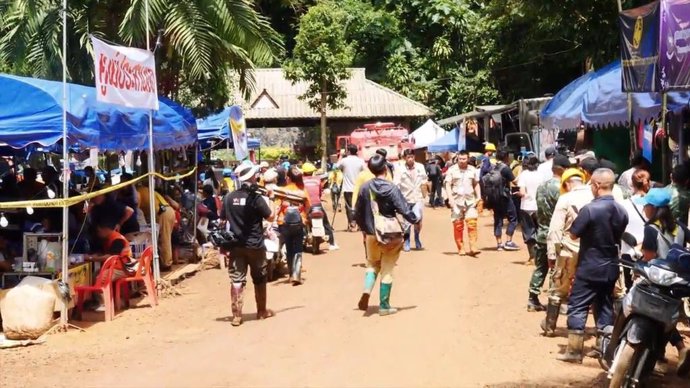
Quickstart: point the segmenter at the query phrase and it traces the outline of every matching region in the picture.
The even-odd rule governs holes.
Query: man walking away
[[[537,211],[538,209],[536,197],[538,188],[543,181],[542,177],[537,170],[539,165],[537,157],[533,155],[527,157],[524,163],[524,167],[517,177],[517,185],[519,189],[520,205],[520,212],[519,212],[522,231],[524,241],[527,246],[529,257],[526,264],[531,264],[536,261],[535,256],[536,243]]]
[[[346,205],[346,212],[348,223],[348,231],[356,231],[353,214],[352,199],[355,182],[360,172],[364,170],[365,166],[363,160],[357,156],[358,149],[356,145],[351,144],[347,146],[349,155],[341,160],[337,164],[337,168],[343,171],[343,181],[342,190]]]
[[[518,245],[513,242],[512,238],[517,226],[517,210],[510,194],[510,184],[515,181],[515,177],[508,165],[509,157],[505,151],[497,151],[497,161],[495,166],[481,178],[483,199],[486,207],[493,210],[494,218],[494,235],[496,239],[497,247],[498,251],[507,250],[515,251],[519,249]],[[506,217],[508,218],[508,225],[506,231],[506,240],[505,244],[502,242],[503,222]]]
[[[441,169],[437,162],[436,158],[431,158],[426,168],[426,172],[431,183],[431,189],[429,195],[429,206],[436,209],[436,206],[440,206],[441,198],[439,198],[441,181],[441,176],[442,174]]]
[[[369,160],[368,167],[376,177],[362,185],[356,204],[355,217],[360,228],[365,235],[365,243],[367,254],[367,264],[364,291],[360,299],[358,306],[360,310],[367,311],[369,298],[376,281],[377,275],[381,272],[380,294],[379,315],[388,315],[396,313],[397,309],[390,307],[390,297],[393,280],[393,271],[400,254],[402,242],[386,244],[380,243],[377,237],[377,228],[378,224],[375,220],[375,215],[379,215],[389,219],[399,214],[408,222],[416,225],[420,220],[407,203],[399,189],[391,182],[385,179],[387,170],[385,157],[377,154]]]
[[[591,191],[595,198],[591,203],[583,207],[570,229],[571,239],[580,239],[580,257],[568,306],[568,328],[569,332],[566,353],[557,358],[562,361],[580,363],[583,357],[584,331],[589,309],[593,304],[598,335],[603,334],[608,327],[613,325],[613,289],[619,276],[618,259],[620,241],[628,222],[628,217],[624,208],[614,200],[612,192],[615,181],[614,171],[602,167],[595,171],[591,178]]]
[[[535,268],[532,275],[529,287],[529,294],[527,310],[531,312],[536,311],[543,311],[544,307],[539,300],[539,295],[549,269],[547,250],[547,238],[549,231],[550,222],[560,194],[561,180],[561,176],[570,163],[567,157],[562,155],[557,155],[552,161],[552,178],[538,186],[536,197],[537,207],[537,225],[535,253]]]
[[[394,175],[394,183],[398,186],[407,202],[409,207],[413,209],[420,220],[414,227],[414,231],[415,245],[417,250],[424,249],[420,239],[420,235],[422,224],[423,200],[422,187],[427,180],[426,172],[422,164],[415,162],[414,150],[407,149],[403,151],[404,164],[396,169]],[[404,248],[402,249],[406,252],[410,251],[410,244],[411,234],[409,228],[405,235]]]
[[[249,267],[254,285],[257,308],[257,318],[261,320],[272,316],[273,312],[266,308],[267,298],[267,274],[266,251],[264,244],[263,220],[272,222],[274,218],[274,213],[269,206],[269,200],[257,194],[257,168],[250,164],[241,164],[235,171],[241,184],[240,188],[226,195],[224,199],[224,208],[223,218],[229,222],[230,230],[237,237],[238,245],[231,249],[232,264],[229,269],[229,273],[231,281],[232,319],[231,326],[238,326],[242,324],[243,297],[247,279],[247,268]]]
[[[546,149],[544,154],[545,156],[545,161],[539,165],[537,170],[540,175],[543,179],[543,182],[546,182],[552,179],[553,175],[552,170],[554,157],[556,156],[556,151],[555,147],[551,146]]]

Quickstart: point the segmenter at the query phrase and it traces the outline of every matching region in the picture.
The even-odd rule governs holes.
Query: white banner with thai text
[[[135,48],[110,45],[92,36],[91,38],[94,50],[95,74],[95,80],[97,92],[97,101],[120,105],[132,108],[137,108],[159,110],[159,104],[157,93],[157,88],[155,66],[155,59],[153,53],[147,50]]]

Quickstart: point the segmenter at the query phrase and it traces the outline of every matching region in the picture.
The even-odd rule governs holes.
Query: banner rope
[[[196,172],[197,168],[196,166],[189,171],[183,174],[179,174],[174,176],[166,176],[156,172],[146,174],[133,179],[132,180],[107,187],[100,190],[68,198],[45,199],[41,200],[29,200],[5,202],[0,202],[0,209],[14,209],[30,207],[35,208],[57,208],[68,207],[104,194],[119,190],[123,188],[137,183],[152,175],[166,181],[174,181],[186,178],[190,176]]]

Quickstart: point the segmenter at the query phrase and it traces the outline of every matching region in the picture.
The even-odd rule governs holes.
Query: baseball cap
[[[544,153],[546,157],[551,157],[556,155],[556,151],[555,147],[551,146],[547,148],[546,148]]]
[[[639,205],[650,205],[656,207],[662,207],[669,206],[671,199],[671,193],[669,189],[663,188],[652,188],[645,196],[635,199],[634,202]]]

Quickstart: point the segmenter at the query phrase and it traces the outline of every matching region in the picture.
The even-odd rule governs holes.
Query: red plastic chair
[[[75,291],[77,294],[77,303],[76,310],[78,319],[82,320],[83,307],[85,299],[85,295],[88,293],[102,293],[105,307],[105,321],[110,321],[114,318],[115,312],[113,297],[112,280],[117,261],[121,259],[116,255],[108,258],[104,263],[100,271],[95,284],[92,286],[75,286]]]
[[[136,283],[143,282],[145,285],[151,307],[154,307],[158,305],[157,293],[153,277],[153,265],[152,267],[153,255],[152,248],[149,247],[144,250],[139,260],[139,264],[134,276],[118,279],[115,285],[115,300],[117,304],[117,308],[121,309],[121,296],[124,296],[126,308],[129,308],[130,292],[129,287],[129,283]]]

